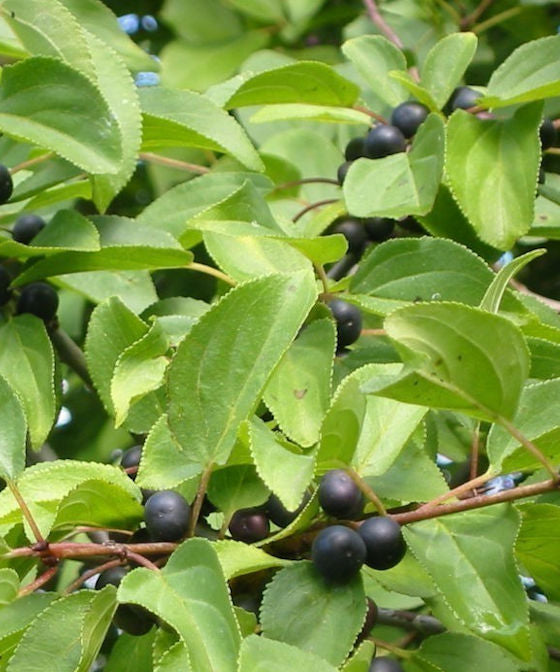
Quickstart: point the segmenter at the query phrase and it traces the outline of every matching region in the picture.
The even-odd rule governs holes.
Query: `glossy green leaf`
[[[239,425],[248,415],[256,403],[268,378],[293,339],[316,298],[315,280],[311,274],[297,273],[290,276],[273,275],[244,284],[232,290],[203,316],[180,345],[168,370],[169,426],[181,446],[197,461],[203,465],[226,460],[233,446]]]
[[[259,109],[250,119],[251,123],[263,123],[295,119],[337,123],[360,124],[369,128],[371,120],[370,116],[362,112],[353,109],[330,106],[292,103],[286,104],[268,105]]]
[[[560,507],[550,504],[530,504],[522,506],[522,523],[515,547],[516,556],[535,581],[551,600],[560,600],[560,589],[557,578],[558,574],[558,560],[560,548]]]
[[[227,587],[216,553],[210,543],[203,539],[190,539],[179,546],[169,559],[164,569],[158,572],[143,568],[137,569],[127,575],[119,586],[118,599],[122,602],[130,602],[143,606],[159,616],[178,632],[188,648],[193,668],[199,672],[237,672],[236,662],[240,638]]]
[[[5,323],[0,328],[0,374],[10,386],[18,397],[26,417],[31,446],[38,451],[45,440],[55,420],[54,355],[52,346],[43,322],[32,315],[20,315]],[[17,411],[12,402],[15,415],[14,421],[17,417]],[[20,435],[21,425],[14,438]]]
[[[560,36],[556,35],[534,40],[521,45],[494,71],[488,83],[487,95],[479,102],[490,107],[500,107],[518,103],[522,103],[560,95],[560,77],[556,65],[560,57]]]
[[[281,568],[291,563],[290,561],[270,555],[257,547],[240,542],[227,539],[215,542],[214,547],[226,578],[228,580],[236,577],[271,568]]]
[[[343,44],[342,51],[346,57],[352,61],[369,86],[389,107],[393,107],[407,99],[407,92],[404,86],[388,75],[392,71],[399,70],[406,71],[406,60],[404,54],[394,44],[384,37],[379,35],[367,35],[349,40]]]
[[[364,640],[342,667],[340,672],[368,672],[375,652],[375,645],[370,640]]]
[[[365,616],[366,604],[362,583],[359,576],[344,585],[328,585],[317,572],[311,563],[300,562],[278,572],[266,587],[260,613],[263,636],[293,645],[315,654],[334,665],[339,665],[349,652],[362,625]]]
[[[177,670],[181,670],[181,672],[192,672],[188,650],[184,642],[178,641],[169,648],[158,661],[154,672],[174,672]]]
[[[520,331],[508,319],[460,304],[436,302],[429,304],[417,304],[394,311],[385,322],[385,328],[407,366],[399,378],[391,380],[382,376],[373,379],[362,389],[407,402],[457,410],[492,421],[500,416],[510,420],[516,412],[522,388],[529,372],[529,357],[527,347]]]
[[[27,431],[27,423],[22,406],[16,394],[4,378],[0,377],[0,425],[2,429],[0,436],[0,477],[5,480],[13,480],[25,469],[25,454]]]
[[[447,130],[446,172],[453,195],[481,239],[497,248],[505,250],[510,249],[514,242],[528,231],[533,220],[535,186],[540,158],[539,142],[536,132],[541,120],[541,105],[521,107],[509,120],[480,119],[461,110],[457,110],[449,119]]]
[[[507,505],[498,505],[491,508],[457,514],[448,517],[420,522],[405,528],[405,536],[408,546],[425,568],[455,614],[472,632],[503,646],[526,661],[530,656],[527,602],[513,555],[513,545],[519,530],[519,517],[516,511]]]
[[[98,90],[85,75],[60,61],[44,57],[34,57],[4,68],[0,90],[0,129],[9,136],[19,140],[33,143],[52,151],[90,173],[116,173],[122,160],[121,134],[117,122],[112,116],[108,105]]]
[[[314,672],[333,672],[337,669],[318,656],[294,646],[255,635],[251,635],[242,641],[238,672],[283,672],[287,669],[300,670],[308,669]]]
[[[26,631],[16,649],[7,669],[11,672],[31,672],[37,669],[37,651],[41,651],[41,666],[62,672],[88,672],[100,648],[116,606],[114,588],[97,592],[84,590],[62,597],[51,604],[37,617]]]
[[[302,446],[310,446],[318,441],[322,422],[330,402],[332,367],[335,348],[335,330],[330,320],[317,320],[308,325],[290,347],[275,370],[268,383],[264,395],[264,400],[274,416],[283,432],[291,439]]]
[[[280,443],[276,434],[266,427],[262,421],[254,419],[249,426],[250,448],[258,474],[269,489],[279,498],[289,511],[295,511],[301,503],[306,489],[309,485],[313,477],[314,467],[314,456],[290,451]]]
[[[437,42],[427,54],[421,69],[421,83],[429,92],[440,110],[450,97],[454,89],[460,82],[466,69],[474,56],[477,45],[477,38],[474,33],[462,32],[448,35]]]
[[[316,61],[302,61],[255,74],[244,81],[223,106],[228,109],[254,105],[286,103],[307,103],[319,105],[330,105],[348,107],[354,104],[360,91],[357,86],[337,73],[334,69],[327,65]]]
[[[152,672],[152,646],[154,638],[154,630],[142,636],[134,636],[126,633],[122,633],[117,640],[112,648],[105,668],[105,672]]]
[[[171,146],[187,146],[213,150],[231,155],[247,168],[258,171],[263,169],[263,164],[245,132],[236,120],[206,97],[191,91],[166,89],[161,87],[146,87],[141,90],[140,95],[143,117],[143,148],[148,149]]]
[[[412,214],[425,214],[431,209],[438,191],[443,168],[445,139],[443,122],[439,116],[433,115],[428,117],[417,132],[410,152],[403,152],[380,159],[371,160],[362,158],[353,162],[344,181],[343,190],[346,203],[350,214],[360,217],[381,216],[394,218]],[[372,184],[376,185],[375,189],[370,188]]]
[[[544,339],[528,337],[527,342],[531,356],[531,361],[530,378],[541,379],[550,379],[560,377],[560,345]]]
[[[20,584],[19,576],[15,570],[8,568],[2,568],[0,571],[0,605],[3,606],[12,602],[16,598]]]
[[[409,72],[393,71],[389,73],[389,75],[407,89],[416,100],[424,105],[432,112],[438,112],[438,104],[436,103],[427,89],[416,81]]]
[[[207,491],[209,499],[218,509],[224,513],[225,519],[229,520],[235,511],[263,504],[269,496],[269,491],[258,475],[253,465],[235,465],[225,467],[213,472]]]
[[[438,300],[456,301],[472,305],[478,305],[482,299],[486,289],[492,280],[493,274],[485,263],[468,249],[454,242],[438,238],[422,237],[416,238],[390,240],[378,246],[361,262],[357,271],[352,277],[350,287],[353,293],[371,294],[376,297],[412,301],[421,300],[425,302]]]

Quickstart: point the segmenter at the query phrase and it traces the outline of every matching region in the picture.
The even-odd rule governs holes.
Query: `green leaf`
[[[226,112],[206,97],[191,91],[166,89],[161,87],[144,87],[140,92],[143,117],[143,148],[148,149],[172,146],[198,147],[229,154],[246,167],[253,170],[263,171],[263,164],[245,132],[238,122]]]
[[[93,312],[89,322],[85,348],[85,353],[89,370],[96,388],[105,407],[109,412],[113,413],[113,405],[111,395],[111,382],[114,370],[120,356],[125,350],[143,337],[148,331],[147,325],[122,303],[121,299],[115,297],[99,305]]]
[[[264,637],[290,644],[321,657],[333,665],[339,665],[348,654],[363,624],[366,610],[366,603],[362,582],[359,576],[342,586],[327,584],[317,572],[312,564],[307,562],[299,562],[278,572],[267,586],[263,598],[261,609],[261,623]]]
[[[385,328],[407,366],[396,380],[380,376],[362,388],[367,392],[373,392],[409,403],[417,403],[438,408],[455,409],[493,422],[498,415],[511,420],[516,410],[523,385],[528,375],[529,359],[527,347],[520,331],[508,319],[460,304],[439,302],[428,304],[417,304],[393,311],[385,322]]]
[[[282,559],[268,554],[255,546],[228,539],[226,539],[215,542],[214,547],[226,578],[228,580],[236,577],[271,568],[281,568],[291,564],[289,560]]]
[[[258,73],[248,77],[237,89],[224,105],[226,109],[255,105],[286,103],[306,103],[320,105],[350,107],[355,103],[360,91],[357,86],[337,73],[334,69],[327,65],[316,61],[301,61]]]
[[[155,632],[152,628],[150,632],[142,636],[133,636],[123,632],[118,638],[111,650],[104,672],[152,672],[152,646]]]
[[[39,449],[48,435],[55,419],[54,356],[52,346],[43,322],[32,315],[19,315],[0,327],[0,373],[16,394],[24,410],[31,444],[34,449]],[[17,416],[17,411],[13,405],[15,415],[14,421]]]
[[[0,477],[6,481],[15,479],[25,469],[25,454],[27,430],[26,419],[21,404],[16,394],[4,378],[0,377],[0,425],[2,429],[0,436]]]
[[[551,600],[560,600],[560,590],[557,579],[558,573],[558,557],[560,549],[560,507],[550,504],[530,504],[521,506],[522,518],[522,523],[515,547],[516,556],[535,581]]]
[[[380,98],[386,103],[388,107],[393,107],[407,99],[407,91],[401,84],[388,75],[392,71],[399,70],[406,71],[406,60],[403,52],[383,36],[366,35],[346,41],[342,47],[342,51],[347,58],[351,60],[372,90]]]
[[[537,249],[516,258],[500,269],[487,290],[481,302],[480,307],[485,310],[496,313],[499,311],[500,305],[505,292],[510,281],[519,271],[534,259],[539,257],[546,253],[546,249]]]
[[[474,633],[498,644],[526,661],[529,649],[528,611],[526,597],[520,581],[512,549],[519,530],[519,517],[516,511],[507,505],[497,505],[491,509],[481,509],[443,518],[424,521],[405,528],[405,536],[408,546],[428,572],[457,618]]]
[[[418,83],[408,72],[397,71],[393,71],[388,74],[394,79],[401,83],[403,87],[407,89],[417,101],[423,104],[432,112],[438,112],[438,106],[426,88]]]
[[[20,584],[19,576],[15,570],[8,568],[2,568],[0,571],[0,606],[4,606],[12,602],[16,598]]]
[[[556,35],[534,40],[521,45],[494,71],[488,83],[487,95],[479,102],[483,105],[496,108],[513,104],[533,101],[560,95],[560,77],[556,66],[560,58],[560,36]]]
[[[93,591],[83,590],[60,598],[47,607],[32,623],[23,636],[7,668],[11,672],[31,672],[37,670],[37,651],[41,651],[41,665],[48,669],[64,672],[87,672],[97,656],[116,606],[114,589],[107,588],[102,591]]]
[[[555,414],[550,412],[560,400],[560,379],[556,378],[525,386],[522,393],[517,412],[513,419],[512,424],[554,462],[558,461],[560,454],[559,440],[560,436],[560,424]],[[494,426],[489,433],[487,445],[488,456],[492,465],[499,469],[507,467],[515,470],[533,469],[541,466],[540,462],[531,454],[514,438],[502,428]]]
[[[541,379],[550,379],[560,377],[560,345],[544,339],[528,337],[527,342],[531,356],[531,363],[530,378]]]
[[[85,75],[60,61],[44,57],[34,57],[4,68],[0,88],[0,129],[9,136],[21,141],[32,143],[52,151],[90,173],[116,173],[122,161],[122,140],[117,121],[112,117],[109,107],[99,91]]]
[[[477,38],[474,33],[462,32],[448,35],[437,42],[427,54],[421,69],[421,83],[430,93],[439,110],[443,107],[462,78],[476,51],[477,45]]]
[[[157,390],[163,383],[168,361],[165,355],[169,347],[169,342],[167,337],[159,323],[154,321],[148,332],[137,341],[125,349],[119,356],[116,362],[111,383],[111,397],[113,406],[115,410],[115,423],[117,427],[123,423],[133,403],[150,392]]]
[[[210,500],[224,515],[228,521],[236,510],[253,507],[264,503],[269,495],[269,491],[258,475],[253,465],[235,465],[225,467],[213,472],[207,491]]]
[[[360,124],[369,128],[371,121],[371,117],[364,113],[353,109],[330,106],[292,103],[286,104],[268,105],[259,109],[250,119],[250,123],[263,123],[296,119],[324,122],[356,124]]]
[[[479,304],[483,297],[486,289],[493,279],[493,274],[485,263],[468,249],[454,242],[438,238],[423,237],[407,239],[396,239],[388,241],[378,246],[361,262],[357,271],[352,277],[350,285],[352,293],[370,294],[382,298],[412,301],[422,300],[426,302],[438,300],[457,301],[475,306]]]
[[[255,635],[251,635],[242,641],[238,672],[284,672],[288,669],[299,670],[313,670],[313,672],[336,672],[336,668],[330,665],[326,661],[315,655],[294,646]]]
[[[273,275],[250,282],[233,289],[204,315],[180,344],[168,370],[169,426],[178,441],[194,460],[205,466],[213,462],[222,463],[226,460],[234,444],[238,427],[255,405],[268,378],[293,339],[316,298],[316,289],[313,275],[306,273],[296,273],[291,276]]]
[[[187,646],[193,668],[199,672],[237,672],[236,662],[240,641],[240,636],[230,600],[228,590],[218,558],[211,544],[204,539],[196,538],[184,542],[170,557],[164,569],[158,572],[143,568],[132,571],[123,580],[118,589],[118,601],[139,604],[156,614],[176,630]]]
[[[411,672],[460,672],[471,672],[475,669],[487,669],[496,672],[516,672],[519,668],[511,658],[499,647],[483,639],[466,634],[456,633],[445,633],[426,638],[410,660],[410,668]]]
[[[364,640],[358,647],[341,669],[341,672],[368,672],[375,652],[375,645],[370,640]]]
[[[181,672],[191,672],[191,665],[187,647],[185,645],[183,641],[178,641],[169,648],[157,662],[156,672],[174,672],[177,670],[181,670]]]
[[[254,419],[249,426],[250,448],[259,475],[267,486],[282,502],[289,511],[295,511],[299,506],[302,500],[306,489],[312,481],[314,469],[314,457],[310,455],[300,454],[290,451],[279,442],[276,434],[266,427],[262,421]]]
[[[332,367],[335,348],[335,330],[331,320],[316,320],[307,326],[290,347],[273,373],[264,392],[264,401],[272,412],[283,432],[295,442],[303,446],[310,446],[318,441],[321,425],[329,405],[331,390]]]
[[[258,20],[270,23],[281,23],[285,21],[284,13],[282,8],[283,2],[280,0],[230,0],[230,4],[241,12]]]
[[[540,157],[537,129],[541,121],[540,105],[519,108],[510,120],[480,119],[461,110],[457,110],[449,119],[447,130],[446,174],[454,197],[482,240],[500,249],[509,250],[515,241],[529,230],[533,220],[535,186]]]
[[[426,213],[431,209],[438,191],[442,173],[444,157],[444,126],[440,117],[434,114],[426,119],[417,132],[410,152],[403,152],[380,159],[359,159],[353,162],[344,181],[343,190],[346,203],[350,214],[360,217],[380,216],[396,218],[405,215]],[[370,188],[372,184],[376,185],[375,189]]]

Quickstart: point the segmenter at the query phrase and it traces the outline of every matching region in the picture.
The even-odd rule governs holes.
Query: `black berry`
[[[369,240],[373,242],[381,242],[386,240],[391,237],[395,227],[395,220],[389,218],[377,217],[372,217],[364,220],[364,227]]]
[[[154,493],[147,501],[144,510],[144,517],[147,529],[153,541],[176,541],[182,538],[187,531],[189,522],[190,508],[185,499],[179,494],[170,490],[165,490]]]
[[[13,183],[11,175],[8,169],[4,164],[0,164],[0,204],[6,203],[10,198],[13,192]]]
[[[475,106],[477,100],[481,97],[480,93],[469,87],[465,86],[461,86],[456,88],[453,92],[450,99],[447,104],[450,111],[453,111],[457,109],[468,109]]]
[[[357,307],[340,299],[332,299],[328,305],[336,322],[337,336],[337,351],[341,351],[347,346],[355,342],[360,336],[362,325],[361,313]]]
[[[557,130],[552,120],[545,117],[539,129],[539,135],[542,149],[545,150],[553,147],[556,141],[557,137]]]
[[[381,657],[379,658],[375,658],[369,668],[369,672],[404,672],[402,667],[399,662],[393,659],[386,657]]]
[[[242,509],[234,513],[229,524],[229,531],[233,539],[247,543],[251,543],[263,540],[269,535],[270,529],[269,521],[265,513],[261,509],[252,508],[250,509]]]
[[[5,267],[0,265],[0,306],[5,304],[10,299],[11,293],[9,289],[9,286],[11,282],[11,277]]]
[[[344,235],[348,244],[348,254],[361,255],[367,241],[366,233],[363,224],[357,220],[352,218],[346,218],[335,223],[330,231],[333,234],[338,233]]]
[[[350,528],[339,525],[333,525],[322,530],[315,538],[312,545],[311,557],[314,564],[319,573],[328,581],[342,583],[347,582],[355,576],[363,564],[366,556],[365,544],[359,535]]]
[[[363,507],[363,497],[360,490],[354,481],[344,470],[338,469],[327,472],[322,478],[318,490],[318,496],[319,502],[323,510],[329,515],[338,518],[350,519],[358,515],[361,511]]]
[[[265,507],[265,512],[270,521],[271,521],[279,527],[284,528],[296,519],[310,499],[309,493],[306,493],[301,503],[294,511],[290,511],[285,507],[277,496],[272,493],[267,501]]]
[[[347,161],[351,161],[355,160],[364,156],[364,148],[365,138],[361,137],[351,139],[346,146],[345,151],[345,158]]]
[[[342,164],[339,167],[337,171],[337,179],[339,184],[342,185],[346,177],[348,171],[352,163],[352,161],[347,161]]]
[[[406,139],[402,132],[395,126],[386,124],[379,124],[370,130],[366,137],[364,145],[365,155],[370,159],[381,158],[393,154],[405,151],[406,147]]]
[[[100,590],[108,585],[119,586],[122,580],[127,573],[127,571],[122,565],[104,570],[98,577],[95,586],[95,590]]]
[[[420,125],[424,122],[428,115],[429,111],[427,107],[420,103],[416,102],[406,102],[399,105],[393,110],[390,121],[392,125],[398,128],[403,134],[407,138],[414,136]]]
[[[14,241],[28,245],[33,239],[45,226],[45,221],[39,216],[32,214],[20,216],[16,221],[12,230],[12,236]]]
[[[391,518],[384,516],[370,518],[362,523],[358,530],[358,534],[364,542],[367,550],[366,564],[370,567],[379,570],[385,570],[395,566],[402,560],[406,551],[406,545],[399,524]]]
[[[139,636],[144,634],[149,631],[154,623],[152,616],[149,612],[140,606],[125,604],[118,605],[118,607],[113,618],[115,625],[129,634]],[[124,567],[119,566],[105,570],[100,574],[95,585],[95,590],[100,590],[109,584],[118,587],[124,577],[128,572]]]
[[[415,218],[411,216],[407,216],[398,222],[400,227],[405,230],[415,233],[423,233],[422,227],[419,223]]]
[[[59,301],[57,291],[51,286],[42,282],[36,282],[25,286],[22,290],[17,303],[17,314],[28,313],[35,315],[48,323],[55,317]]]
[[[124,452],[121,458],[120,465],[125,469],[131,468],[139,466],[142,452],[142,446],[138,445],[135,445]],[[134,480],[136,479],[136,472],[128,474],[131,479]]]

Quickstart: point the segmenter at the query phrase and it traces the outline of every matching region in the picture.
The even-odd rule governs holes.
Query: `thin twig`
[[[556,155],[560,155],[560,148],[554,147],[553,147],[545,150],[545,153],[550,154]]]
[[[18,591],[18,598],[31,593],[40,588],[44,585],[50,580],[54,577],[58,570],[58,564],[49,568],[35,580],[29,584],[25,586]]]
[[[104,544],[72,542],[56,542],[48,545],[48,557],[62,559],[77,559],[85,557],[100,557],[117,555],[122,558],[132,557],[130,553],[146,556],[172,553],[177,547],[177,543],[165,542],[154,542],[130,544],[120,544],[110,543]],[[44,557],[47,552],[43,549],[38,549],[36,544],[11,550],[3,555],[4,558],[28,557]]]
[[[51,341],[59,356],[61,361],[67,364],[82,380],[92,391],[94,388],[88,369],[84,353],[68,334],[59,327],[49,332]]]
[[[423,510],[437,507],[447,500],[473,490],[482,485],[495,476],[496,474],[487,473],[468,481],[426,503],[420,507]]]
[[[477,422],[474,429],[473,433],[473,437],[471,445],[470,464],[470,479],[472,480],[477,477],[479,460],[480,438],[480,422]]]
[[[381,648],[401,658],[407,658],[412,655],[412,651],[408,651],[397,646],[391,643],[369,636],[367,639],[373,642],[376,646],[376,648]]]
[[[398,610],[382,608],[378,608],[377,623],[402,628],[409,630],[414,630],[423,634],[438,634],[444,632],[446,628],[443,625],[439,620],[432,616],[405,610]]]
[[[381,516],[387,516],[387,512],[381,500],[373,490],[359,475],[354,469],[348,468],[347,473],[365,496],[367,498],[372,502]]]
[[[200,514],[210,478],[212,473],[213,465],[211,462],[202,473],[196,496],[192,506],[187,536],[190,537],[194,536]]]
[[[127,559],[132,561],[139,565],[154,571],[159,571],[159,567],[146,558],[139,554],[127,549],[126,554]]]
[[[404,44],[396,33],[388,24],[382,16],[376,4],[375,0],[363,0],[369,16],[371,20],[387,38],[391,42],[400,49],[404,49]]]
[[[205,166],[179,160],[148,152],[139,153],[139,158],[142,160],[164,166],[181,170],[192,173],[203,174],[210,172],[210,169]]]
[[[383,124],[388,124],[388,121],[382,116],[368,108],[364,106],[360,105],[354,105],[352,108],[363,113],[375,119]]]
[[[54,157],[54,153],[52,151],[34,158],[24,161],[10,169],[10,174],[13,175],[20,171],[41,163],[50,159]]]
[[[490,28],[519,14],[526,8],[522,6],[518,6],[504,11],[497,14],[487,20],[472,27],[472,32],[479,34]]]
[[[532,442],[517,428],[509,421],[506,418],[500,417],[497,422],[502,425],[528,452],[532,454],[535,459],[541,463],[555,481],[559,482],[560,478],[557,470],[554,466],[536,445]]]
[[[118,559],[111,560],[84,572],[65,588],[62,594],[70,594],[80,587],[90,578],[108,569],[122,565],[123,562],[120,558]]]
[[[364,336],[383,336],[387,335],[387,333],[385,329],[379,328],[367,328],[361,330],[361,335]]]
[[[198,271],[216,278],[222,280],[233,287],[237,284],[235,280],[229,276],[219,270],[207,265],[196,262],[191,262],[188,266],[184,267],[188,270]]]
[[[24,516],[31,529],[37,543],[46,547],[47,543],[41,533],[39,528],[18,488],[14,482],[8,479],[7,484]]]
[[[328,277],[321,263],[314,263],[314,267],[321,282],[323,287],[323,293],[327,295],[330,293],[329,282]]]
[[[461,20],[460,25],[461,30],[466,30],[476,23],[478,19],[490,6],[494,0],[481,0],[480,4],[468,15]]]
[[[285,190],[294,187],[302,185],[311,184],[319,184],[317,183],[329,184],[338,186],[338,181],[333,178],[329,178],[313,177],[311,178],[303,178],[298,180],[292,181],[277,185],[272,189],[271,193],[278,191]]]
[[[313,203],[309,205],[304,208],[293,217],[292,221],[295,223],[310,211],[319,207],[333,203],[338,202],[339,199],[330,198],[332,199],[326,199]]]

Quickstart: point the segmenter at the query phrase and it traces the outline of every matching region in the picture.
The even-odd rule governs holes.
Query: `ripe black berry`
[[[139,466],[142,452],[142,446],[139,445],[135,445],[124,452],[121,458],[121,466],[125,469]],[[136,479],[136,472],[128,474],[131,479],[134,480]]]
[[[338,233],[342,234],[346,238],[348,245],[348,253],[359,256],[363,252],[367,239],[363,224],[357,220],[352,218],[345,218],[335,223],[330,231],[333,234]]]
[[[339,184],[342,185],[346,177],[348,171],[352,163],[352,161],[347,161],[342,164],[339,167],[337,171],[337,179]]]
[[[119,586],[122,580],[127,573],[127,571],[122,565],[104,570],[98,577],[95,586],[95,590],[100,590],[108,585]]]
[[[365,155],[370,159],[381,158],[393,154],[405,151],[406,147],[406,140],[404,135],[396,126],[385,124],[379,124],[370,130],[365,140],[364,147]]]
[[[369,668],[369,672],[404,672],[402,667],[399,662],[393,659],[386,657],[381,657],[379,658],[375,658]]]
[[[366,564],[370,567],[379,570],[385,570],[395,566],[401,561],[406,552],[406,545],[399,524],[391,518],[384,516],[370,518],[362,523],[357,532],[364,542],[367,550]]]
[[[350,528],[339,525],[333,525],[322,530],[315,538],[312,545],[311,557],[316,568],[326,581],[343,583],[349,581],[359,570],[363,564],[366,556],[365,544],[359,535]]]
[[[364,156],[364,146],[365,138],[361,137],[356,137],[349,141],[345,149],[345,159],[348,161],[352,161]]]
[[[11,175],[8,169],[4,164],[0,164],[0,204],[6,203],[10,198],[13,192],[13,183]]]
[[[369,240],[373,242],[381,242],[387,240],[393,233],[395,225],[395,220],[389,218],[377,217],[372,217],[364,220],[364,227]]]
[[[398,128],[406,138],[410,138],[415,134],[419,127],[425,120],[429,112],[427,107],[420,103],[411,101],[403,103],[394,108],[390,120],[392,125]]]
[[[0,265],[0,306],[4,305],[10,299],[11,293],[9,289],[9,286],[11,282],[11,277],[5,267]]]
[[[542,149],[544,150],[553,147],[556,141],[557,137],[557,130],[552,120],[545,117],[539,129],[539,135]]]
[[[340,352],[347,346],[355,342],[360,336],[362,325],[361,313],[357,307],[340,299],[332,299],[328,305],[336,321],[337,335],[337,351]]]
[[[302,501],[295,511],[290,511],[285,507],[277,496],[272,493],[265,505],[265,513],[270,520],[279,527],[284,528],[296,519],[310,499],[309,493],[306,493]]]
[[[115,625],[129,634],[139,636],[144,634],[149,631],[154,623],[152,616],[148,611],[138,605],[121,604],[118,607],[113,618]],[[109,584],[118,587],[124,577],[128,572],[123,566],[117,566],[106,570],[100,574],[95,585],[95,589],[100,590]]]
[[[322,478],[318,490],[318,496],[319,502],[324,511],[329,515],[338,518],[350,519],[358,515],[361,511],[363,507],[363,498],[362,493],[352,478],[344,470],[338,469],[327,472]]]
[[[455,88],[447,105],[450,111],[453,111],[457,109],[468,109],[476,105],[477,99],[481,97],[480,93],[469,87],[465,86]]]
[[[13,240],[22,244],[29,244],[33,239],[45,226],[45,221],[39,216],[32,214],[20,216],[16,221],[12,230],[12,234]]]
[[[189,522],[190,508],[185,499],[179,494],[170,490],[165,490],[154,493],[147,501],[144,510],[144,517],[147,529],[153,541],[176,541],[182,538],[187,531]]]
[[[42,282],[36,282],[25,286],[22,290],[17,303],[17,314],[28,313],[35,315],[48,323],[55,317],[59,301],[57,291],[51,286]]]
[[[262,510],[252,508],[248,509],[242,509],[234,513],[229,524],[229,531],[233,539],[237,541],[242,541],[246,543],[251,543],[263,540],[269,535],[270,529],[269,521],[266,515]]]

